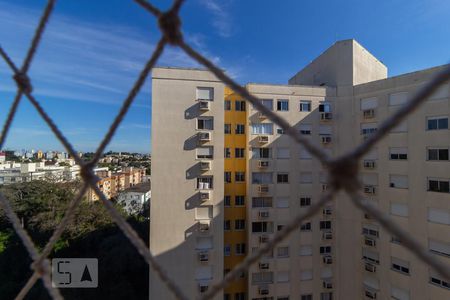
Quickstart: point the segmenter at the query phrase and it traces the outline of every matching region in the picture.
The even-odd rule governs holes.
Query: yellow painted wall
[[[231,256],[224,256],[224,269],[231,269],[246,257],[243,255],[235,255],[235,245],[238,243],[246,243],[246,253],[249,253],[246,230],[238,231],[234,231],[234,221],[237,219],[246,219],[246,212],[247,198],[244,206],[235,206],[235,195],[242,195],[246,196],[246,182],[240,183],[235,183],[235,172],[246,172],[246,162],[248,153],[246,145],[246,134],[235,134],[236,124],[246,124],[247,120],[247,111],[235,111],[235,100],[243,100],[240,96],[236,94],[229,88],[225,88],[225,100],[231,101],[231,110],[225,110],[225,117],[224,115],[225,124],[231,124],[231,134],[225,134],[225,139],[224,146],[231,149],[231,158],[225,158],[225,164],[224,168],[225,172],[231,172],[232,178],[232,183],[225,183],[225,195],[231,196],[231,207],[224,207],[224,220],[231,220],[231,231],[224,231],[224,244],[231,244]],[[234,299],[234,294],[240,292],[245,292],[247,296],[247,278],[242,278],[233,282],[225,289],[224,294],[230,294],[230,299]],[[235,148],[245,148],[245,158],[235,158]]]

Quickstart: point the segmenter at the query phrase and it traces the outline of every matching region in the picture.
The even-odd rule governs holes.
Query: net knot
[[[357,191],[360,187],[359,186],[359,182],[357,177],[358,173],[358,161],[350,156],[344,156],[329,163],[329,172],[331,176],[331,182],[336,190],[343,189],[349,192]]]
[[[13,77],[20,90],[24,92],[25,93],[31,93],[33,89],[31,83],[31,82],[27,74],[26,73],[18,72],[20,73],[16,73]]]
[[[167,42],[173,45],[175,45],[182,41],[182,34],[180,29],[181,25],[181,21],[178,15],[175,11],[171,10],[164,13],[158,18],[159,26],[162,31]]]

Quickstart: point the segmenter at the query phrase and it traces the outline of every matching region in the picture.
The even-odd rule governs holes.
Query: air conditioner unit
[[[332,208],[330,207],[325,207],[323,210],[323,215],[332,215]]]
[[[365,237],[364,242],[364,244],[368,246],[375,247],[376,245],[376,241],[374,239],[367,237]]]
[[[323,232],[322,237],[324,240],[329,240],[333,238],[333,235],[331,231],[325,231],[327,232]]]
[[[210,198],[210,192],[208,191],[204,191],[200,192],[200,200],[202,201],[206,201],[210,200],[211,196]]]
[[[199,284],[199,289],[200,293],[204,293],[208,290],[209,286],[206,284]]]
[[[375,115],[375,110],[373,109],[367,109],[363,111],[363,117],[366,119],[373,118]]]
[[[320,119],[325,121],[332,120],[332,113],[330,112],[321,112],[320,115]]]
[[[365,263],[365,270],[369,272],[374,273],[376,272],[376,266],[370,263]]]
[[[258,160],[258,167],[261,168],[265,168],[269,167],[269,161],[264,161],[260,160],[259,162]]]
[[[332,257],[328,255],[324,256],[323,257],[323,263],[326,264],[332,264]]]
[[[265,235],[261,235],[260,237],[259,235],[259,242],[262,243],[267,243],[269,241],[269,237]]]
[[[376,165],[375,161],[373,160],[364,160],[363,164],[364,168],[369,169],[374,169]]]
[[[259,263],[259,269],[264,270],[270,269],[269,268],[269,263]]]
[[[364,188],[364,193],[369,194],[375,194],[375,187],[370,185],[365,185]]]
[[[198,260],[201,262],[208,262],[209,260],[209,255],[207,251],[202,251],[198,253]]]
[[[210,108],[210,101],[200,100],[199,101],[199,106],[200,110],[204,111],[208,111]]]
[[[365,296],[370,299],[377,299],[377,295],[375,291],[373,291],[366,289],[365,292]]]
[[[202,171],[206,171],[211,170],[211,162],[209,161],[201,161],[200,164],[200,168]]]
[[[269,186],[266,184],[262,184],[258,186],[258,192],[261,193],[268,193],[269,191]]]
[[[260,295],[268,295],[269,293],[269,288],[266,286],[260,286],[258,289],[259,296]]]
[[[211,136],[210,132],[199,132],[198,135],[198,140],[201,142],[207,142],[211,141]]]
[[[332,289],[333,287],[332,282],[328,280],[324,280],[326,281],[323,281],[323,288],[328,289]]]
[[[330,136],[323,136],[321,137],[322,139],[322,144],[330,144],[332,141],[332,137]]]
[[[259,211],[258,215],[260,216],[258,217],[264,219],[269,217],[269,211]]]
[[[209,222],[205,222],[201,221],[199,223],[199,231],[203,233],[209,232],[210,227],[210,223]]]
[[[269,139],[270,138],[266,135],[262,135],[258,136],[258,139],[259,143],[268,143]]]
[[[262,112],[258,112],[257,115],[259,119],[265,119],[266,117]]]

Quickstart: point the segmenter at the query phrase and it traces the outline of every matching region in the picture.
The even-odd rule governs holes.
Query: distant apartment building
[[[141,168],[126,167],[120,172],[113,173],[106,168],[99,168],[94,170],[95,174],[101,179],[96,184],[109,200],[110,199],[118,196],[120,192],[139,184],[143,181],[143,177],[145,176],[145,169]],[[99,199],[95,192],[90,188],[87,192],[87,197],[89,201],[98,201]]]
[[[190,299],[196,298],[217,282],[248,254],[262,246],[293,217],[306,210],[329,188],[326,170],[308,151],[284,134],[283,130],[229,89],[209,71],[195,69],[155,68],[152,75],[152,191],[150,237],[150,250],[162,267]],[[216,299],[282,300],[291,299],[309,300],[314,299],[450,299],[450,283],[433,271],[400,244],[398,237],[392,236],[373,219],[354,207],[346,195],[339,192],[334,201],[315,216],[301,224],[299,229],[224,290]],[[405,104],[411,95],[446,66],[442,66],[388,78],[386,66],[354,40],[338,41],[290,79],[287,85],[246,84],[248,91],[262,99],[262,104],[286,120],[300,133],[334,157],[346,153],[372,135],[382,122]],[[450,177],[449,144],[450,85],[446,84],[431,96],[423,105],[376,145],[360,162],[360,177],[364,187],[365,200],[375,205],[408,232],[443,263],[450,264]],[[150,299],[173,299],[172,295],[151,270],[150,277]]]
[[[1,152],[0,150],[0,163],[4,163],[6,160],[6,154],[5,152]]]
[[[151,197],[151,182],[143,182],[138,184],[137,184],[126,189],[118,194],[117,199],[117,203],[121,204],[125,210],[128,214],[136,214],[140,213],[144,211],[146,205],[148,205]]]

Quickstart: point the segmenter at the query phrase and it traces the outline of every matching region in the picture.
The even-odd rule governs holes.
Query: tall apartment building
[[[188,296],[193,299],[222,279],[224,274],[250,253],[265,243],[292,218],[318,200],[327,188],[326,171],[311,154],[284,134],[282,130],[225,86],[208,71],[193,69],[157,68],[153,70],[152,93],[152,192],[150,236],[150,249],[156,259]],[[450,299],[450,283],[435,273],[401,245],[399,239],[385,231],[374,219],[355,208],[345,194],[339,193],[331,204],[309,220],[220,294],[217,299],[252,299],[256,300],[317,299]],[[336,43],[290,79],[288,85],[247,84],[247,90],[260,98],[264,105],[284,118],[302,134],[333,156],[341,155],[352,149],[377,130],[378,125],[404,104],[413,93],[445,66],[387,78],[387,67],[354,40],[345,40]],[[413,236],[443,263],[450,265],[450,167],[449,156],[450,134],[448,121],[450,110],[450,87],[448,83],[433,94],[421,107],[383,139],[360,161],[360,174],[366,200],[375,205]],[[150,299],[173,299],[165,286],[152,271],[150,277]]]

